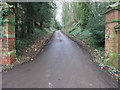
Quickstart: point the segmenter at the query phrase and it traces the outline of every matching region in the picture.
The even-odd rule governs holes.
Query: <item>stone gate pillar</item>
[[[0,57],[1,61],[0,63],[5,64],[11,64],[11,62],[15,60],[15,52],[16,54],[15,46],[15,14],[13,13],[11,13],[6,16],[8,17],[5,17],[4,21],[5,21],[2,25],[1,27],[0,25],[1,31],[2,29],[1,33],[3,33],[3,35],[0,41],[0,52],[1,54],[0,55],[2,55],[1,59]]]
[[[105,50],[106,54],[109,59],[108,63],[112,66],[119,68],[118,67],[118,63],[120,60],[119,56],[120,52],[120,27],[119,29],[120,21],[120,4],[118,3],[114,4],[113,6],[109,6],[107,9],[106,14],[106,25],[105,40]]]

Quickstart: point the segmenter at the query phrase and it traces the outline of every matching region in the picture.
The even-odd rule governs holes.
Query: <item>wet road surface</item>
[[[38,55],[36,60],[20,65],[16,66],[14,69],[2,74],[3,80],[3,88],[112,88],[117,87],[117,84],[115,80],[111,78],[111,76],[107,73],[104,71],[99,69],[97,65],[90,60],[90,56],[89,55],[83,48],[78,46],[77,44],[72,41],[59,31],[56,31],[52,39],[45,48],[43,52]]]

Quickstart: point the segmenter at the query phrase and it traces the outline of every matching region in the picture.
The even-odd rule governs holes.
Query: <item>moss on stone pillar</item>
[[[119,51],[120,47],[120,2],[118,2],[114,4],[107,7],[107,9],[105,13],[106,15],[106,27],[105,42],[105,52],[107,53],[107,57],[109,58],[108,64],[114,67],[118,68],[118,63],[120,60],[119,61],[120,57],[119,59],[120,49]]]

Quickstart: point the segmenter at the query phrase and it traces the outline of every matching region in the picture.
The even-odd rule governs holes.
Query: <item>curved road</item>
[[[16,66],[16,67],[9,71],[5,73],[5,72],[1,75],[3,75],[3,88],[113,88],[117,87],[117,82],[113,79],[111,77],[106,71],[102,70],[100,70],[98,66],[90,60],[90,56],[89,55],[83,48],[78,46],[78,45],[63,34],[59,31],[56,31],[52,39],[45,48],[43,52],[37,56],[37,59],[21,65]]]

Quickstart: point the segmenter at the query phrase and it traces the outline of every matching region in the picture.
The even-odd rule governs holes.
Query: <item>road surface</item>
[[[52,39],[45,48],[43,52],[38,55],[36,60],[20,65],[17,66],[11,70],[2,74],[3,76],[3,85],[2,83],[3,88],[113,88],[117,87],[117,84],[115,80],[111,78],[111,77],[106,71],[102,70],[100,70],[98,66],[90,60],[90,56],[89,55],[83,48],[78,46],[76,43],[71,40],[66,36],[59,31],[56,31]]]

